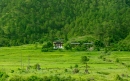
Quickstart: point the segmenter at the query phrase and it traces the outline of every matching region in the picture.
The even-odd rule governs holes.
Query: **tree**
[[[57,38],[64,38],[65,42],[69,41],[72,37],[76,37],[80,36],[91,35],[95,37],[96,39],[109,46],[109,45],[116,44],[120,41],[124,39],[129,35],[130,31],[130,22],[129,24],[130,18],[130,13],[129,15],[130,9],[130,0],[92,0],[59,0],[61,1],[57,0],[52,1],[48,0],[1,0],[0,3],[0,37],[4,38],[11,41],[15,40],[15,41],[19,40],[18,45],[22,44],[23,43],[25,44],[37,42],[44,38],[43,42],[44,41],[47,42],[48,40],[52,42]],[[8,43],[4,42],[1,46],[7,46]],[[22,37],[26,37],[24,38],[22,40]]]
[[[42,47],[42,50],[40,51],[45,52],[52,51],[53,47],[53,44],[50,42],[45,43]]]
[[[34,65],[34,69],[39,70],[41,69],[39,64],[38,63]]]
[[[72,48],[70,44],[71,43],[66,43],[64,46],[66,50],[72,50]]]
[[[81,62],[84,64],[86,64],[85,73],[89,73],[88,69],[89,65],[88,67],[87,63],[89,60],[90,59],[86,56],[82,56],[81,58]]]
[[[87,63],[89,60],[90,59],[86,56],[82,56],[81,58],[81,62],[84,64],[88,64]]]

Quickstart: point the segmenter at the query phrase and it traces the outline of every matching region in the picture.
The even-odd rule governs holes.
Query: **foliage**
[[[78,68],[78,66],[79,65],[75,64],[75,68]]]
[[[34,69],[39,70],[41,69],[39,64],[38,63],[34,65]]]
[[[124,51],[130,51],[130,41],[129,43],[130,39],[130,35],[128,35],[125,39],[119,42],[119,48],[118,46],[119,50]]]
[[[120,75],[116,75],[115,80],[118,81],[125,81],[123,79]]]
[[[90,59],[86,56],[82,56],[81,58],[81,62],[84,64],[86,64],[89,60]]]
[[[73,73],[79,73],[79,69],[77,68],[76,67],[73,71]]]
[[[12,77],[10,77],[9,81],[25,81],[25,78],[17,75],[16,75]]]
[[[8,81],[74,81],[76,80],[70,77],[62,77],[64,78],[57,76],[46,76],[42,77],[34,76],[30,76],[26,78],[18,76],[15,76],[9,79],[11,80]]]
[[[82,51],[82,47],[80,45],[76,45],[78,46],[73,47],[73,50],[78,51]]]
[[[0,71],[0,81],[4,81],[8,79],[6,78],[10,77],[4,72]]]
[[[31,76],[29,77],[28,77],[26,81],[43,81],[43,78],[40,78],[36,76]]]
[[[45,52],[52,51],[53,47],[53,44],[50,42],[45,43],[42,47],[42,50],[40,51]]]
[[[74,41],[71,41],[67,42],[64,46],[66,50],[79,51],[86,51],[90,49],[90,47],[94,47],[94,44],[92,44],[88,45],[90,44],[87,45],[83,43],[91,43],[87,41],[89,40],[83,39],[81,40],[77,41],[79,40],[72,42]],[[79,44],[70,44],[72,43],[81,43]]]
[[[129,76],[130,72],[129,70],[130,66],[129,61],[130,61],[129,56],[130,58],[130,52],[120,51],[112,51],[112,54],[108,55],[103,54],[103,51],[94,51],[90,52],[82,51],[78,52],[78,51],[73,52],[69,51],[61,52],[57,51],[53,52],[41,52],[40,49],[36,49],[36,50],[29,48],[34,48],[34,44],[32,45],[13,46],[9,47],[1,47],[0,50],[0,64],[5,67],[0,67],[1,71],[5,70],[9,76],[10,77],[6,79],[15,79],[11,81],[19,81],[18,77],[19,79],[20,77],[22,81],[27,81],[28,78],[32,76],[36,76],[36,77],[41,79],[42,77],[43,81],[51,80],[50,76],[57,76],[61,79],[65,81],[70,81],[70,80],[75,78],[76,79],[72,81],[80,81],[81,79],[85,79],[82,81],[86,81],[88,78],[100,81],[107,81],[111,80],[116,81],[114,75],[119,74],[121,78],[130,80]],[[86,69],[86,64],[80,64],[81,58],[82,56],[86,56],[89,57],[90,60],[89,61],[90,67]],[[23,66],[24,72],[18,71],[20,70],[16,69],[21,67],[16,64],[19,64],[20,66],[21,53],[23,56]],[[41,68],[42,68],[41,70],[37,70],[33,69],[33,67],[35,63],[39,63]],[[79,73],[73,74],[73,70],[75,69],[75,64],[78,64],[78,67]],[[32,67],[29,71],[26,69],[25,69],[27,65],[31,65]],[[116,60],[117,57],[119,59],[119,63],[115,62]],[[28,56],[30,56],[30,61],[28,64]],[[14,70],[14,73],[10,73],[11,70]],[[124,77],[120,74],[125,74],[125,76]],[[106,61],[103,61],[104,58],[106,58]],[[112,62],[107,61],[110,59]],[[65,70],[66,69],[69,71],[65,72]],[[71,76],[71,78],[67,77],[70,76]],[[5,80],[3,81],[7,81],[9,80]],[[101,73],[96,73],[99,72]],[[108,75],[106,74],[109,73]],[[94,74],[95,76],[92,75]],[[19,76],[14,76],[17,75]],[[112,78],[107,78],[110,77]]]
[[[89,74],[89,72],[87,68],[85,69],[85,73]]]
[[[11,73],[14,73],[14,70],[11,70]]]
[[[41,42],[54,41],[55,39],[62,38],[66,40],[64,41],[67,41],[73,37],[77,37],[91,35],[95,37],[95,39],[99,40],[103,45],[108,46],[114,43],[116,43],[124,39],[129,35],[130,31],[130,22],[129,24],[130,18],[130,13],[129,15],[130,9],[130,1],[128,0],[104,0],[106,1],[99,0],[101,1],[93,0],[52,0],[54,1],[46,0],[1,0],[0,3],[0,46],[8,46],[17,45],[28,44],[36,42]],[[99,46],[103,46],[97,42],[98,44],[95,45]],[[128,50],[126,48],[122,50]]]
[[[63,70],[66,72],[68,72],[68,69]]]
[[[94,43],[95,46],[98,47],[104,47],[104,45],[102,41],[96,40]]]
[[[121,61],[117,58],[116,57],[116,62],[119,63]]]
[[[72,50],[71,44],[70,43],[66,43],[64,46],[66,50]]]

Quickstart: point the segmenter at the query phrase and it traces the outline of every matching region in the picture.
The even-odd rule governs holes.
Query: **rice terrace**
[[[130,0],[0,0],[0,81],[130,81]]]
[[[34,45],[22,45],[22,46],[2,47],[0,49],[0,78],[1,76],[0,80],[3,81],[9,80],[10,81],[72,81],[70,80],[75,81],[129,81],[130,79],[130,52],[111,51],[106,54],[102,51],[65,51],[57,50],[53,52],[41,52],[40,47],[39,45],[36,50]],[[82,56],[85,56],[90,59],[89,60],[87,63],[87,65],[81,62]],[[86,69],[87,67],[87,71]]]

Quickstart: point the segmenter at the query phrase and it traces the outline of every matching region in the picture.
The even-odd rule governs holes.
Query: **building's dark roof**
[[[63,43],[63,39],[58,39],[60,40],[56,40],[52,43]]]
[[[52,42],[55,44],[63,44],[63,42]]]

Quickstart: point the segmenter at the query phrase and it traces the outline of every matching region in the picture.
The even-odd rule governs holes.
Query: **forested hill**
[[[58,39],[63,39],[67,40],[73,37],[85,36],[90,35],[101,41],[109,41],[109,43],[116,43],[124,39],[129,35],[130,31],[130,0],[0,0],[0,46],[15,45],[26,44],[28,43],[48,41],[48,40],[52,41]]]

